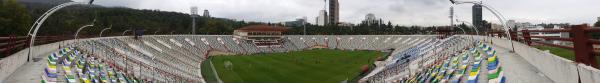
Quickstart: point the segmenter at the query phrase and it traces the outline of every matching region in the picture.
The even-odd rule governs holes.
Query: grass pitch
[[[550,52],[551,53],[556,55],[570,60],[575,61],[575,54],[573,50],[566,49],[562,48],[547,46],[534,46],[534,47],[539,49],[542,50],[549,50]],[[600,57],[596,56],[597,63],[600,64]]]
[[[377,51],[347,51],[323,49],[315,49],[317,50],[300,51],[284,53],[277,53],[231,56],[213,56],[209,61],[212,61],[220,79],[225,83],[339,83],[345,80],[351,80],[360,75],[362,66],[372,64],[379,56],[383,57],[384,53]],[[208,82],[217,82],[210,66],[209,62],[204,62],[202,65],[202,74]]]

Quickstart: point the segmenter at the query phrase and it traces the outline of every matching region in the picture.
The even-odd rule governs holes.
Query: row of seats
[[[426,65],[432,64],[435,60],[443,55],[454,54],[453,51],[457,51],[469,45],[460,44],[466,40],[466,39],[454,37],[444,39],[429,39],[421,40],[405,41],[401,41],[391,40],[391,42],[397,42],[406,43],[414,45],[413,47],[407,46],[403,49],[401,48],[393,53],[392,54],[390,61],[386,61],[386,64],[381,71],[375,71],[373,75],[370,75],[361,80],[361,82],[371,82],[375,83],[382,82],[386,82],[385,79],[391,79],[398,78],[401,76],[407,75],[410,73],[409,66],[413,66]],[[410,64],[417,62],[419,64]],[[453,47],[455,49],[449,49]],[[443,46],[444,48],[439,49]]]
[[[381,36],[332,36],[312,35],[307,36],[285,36],[288,37],[284,40],[291,42],[296,48],[300,49],[304,49],[316,46],[323,46],[332,49],[356,50],[386,50],[390,48],[411,47],[417,44],[417,42],[422,42],[430,39],[434,37],[430,36],[386,36],[388,35]],[[401,48],[397,50],[402,50]]]
[[[488,57],[487,61],[488,79],[490,83],[505,83],[506,78],[504,74],[503,67],[502,69],[501,63],[495,50],[490,46],[486,44],[480,42],[480,48],[484,48],[482,49],[487,53]]]
[[[506,76],[504,76],[503,69],[500,62],[495,50],[494,50],[489,46],[480,42],[476,48],[472,48],[469,50],[465,50],[457,55],[453,55],[442,58],[440,61],[436,61],[436,63],[425,68],[425,71],[421,71],[414,75],[394,80],[392,82],[399,83],[411,83],[415,82],[424,83],[436,83],[440,82],[459,83],[463,83],[460,81],[464,81],[467,83],[478,83],[482,79],[487,79],[489,83],[505,83]],[[484,74],[481,72],[486,72],[487,78],[481,78]],[[485,67],[481,65],[484,62],[488,63]],[[476,49],[482,49],[483,53],[481,53]],[[483,68],[487,69],[489,71],[482,71]]]
[[[99,59],[83,54],[76,49],[72,47],[67,47],[69,48],[64,48],[57,52],[51,54],[46,58],[47,64],[46,62],[47,67],[43,69],[44,73],[42,79],[42,83],[54,83],[58,82],[75,83],[145,83],[149,81],[145,79],[136,78],[128,75],[120,70],[114,68],[114,66],[108,64]]]
[[[427,47],[434,44],[428,44],[435,41],[432,36],[394,36],[390,35],[374,36],[336,36],[314,35],[302,36],[298,35],[286,36],[280,47],[259,47],[253,43],[249,42],[229,36],[147,36],[136,39],[130,37],[104,38],[84,41],[73,44],[73,47],[83,51],[77,53],[87,53],[86,57],[94,57],[93,60],[85,59],[87,60],[109,65],[112,70],[121,72],[126,79],[142,79],[159,82],[203,82],[204,79],[200,73],[200,63],[206,59],[210,51],[219,51],[228,52],[236,54],[250,54],[259,53],[282,52],[301,50],[316,46],[321,46],[332,49],[359,50],[385,50],[391,48],[399,48],[394,51],[401,51],[409,49],[404,47]],[[69,75],[64,73],[59,75],[51,73],[57,70],[54,66],[49,65],[49,69],[45,70],[51,72],[44,77],[48,77],[48,82],[56,82],[61,80],[53,80],[49,78],[52,77],[60,79],[61,75]],[[412,48],[421,51],[432,49],[430,48]],[[101,74],[94,74],[90,76],[86,77],[92,77],[98,76]],[[94,83],[94,80],[89,81]],[[85,78],[86,76],[80,76]]]
[[[116,39],[110,38],[112,39],[106,39],[90,41],[83,42],[77,46],[88,51],[96,50],[101,52],[92,53],[106,60],[109,60],[118,65],[118,67],[123,68],[126,72],[131,72],[142,78],[164,79],[166,80],[159,80],[163,82],[188,81],[201,81],[202,78],[196,72],[200,72],[198,63],[185,64],[186,62],[191,60],[183,58],[186,56],[178,54],[171,49],[163,48],[164,54],[151,54],[154,56],[149,56],[148,53],[141,53],[141,50],[145,50],[146,52],[153,53],[157,52],[151,49],[135,49],[135,47],[144,48],[141,44],[140,40],[124,40]],[[125,43],[127,42],[131,42],[135,41],[139,44]],[[91,43],[100,43],[98,44],[89,44]],[[170,52],[172,53],[165,53]]]
[[[432,65],[427,68],[425,68],[425,71],[419,72],[414,76],[411,76],[400,79],[401,80],[395,80],[401,83],[408,82],[443,82],[458,83],[463,79],[462,76],[467,72],[469,72],[469,75],[474,71],[480,71],[475,68],[480,68],[478,67],[471,67],[474,69],[469,70],[467,66],[471,63],[475,63],[474,64],[470,66],[474,66],[479,65],[478,60],[472,61],[469,60],[473,58],[477,59],[479,57],[477,53],[473,54],[477,56],[468,56],[470,55],[474,55],[466,51],[462,53],[457,55],[453,55],[446,57],[437,63]],[[469,76],[469,81],[471,81],[471,77]],[[473,49],[471,49],[471,51],[476,51]]]

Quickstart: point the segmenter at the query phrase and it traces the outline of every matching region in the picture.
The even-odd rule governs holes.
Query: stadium
[[[44,73],[42,76],[46,81],[59,81],[79,80],[87,78],[96,78],[92,76],[100,76],[99,72],[95,75],[91,74],[84,77],[76,77],[83,69],[91,69],[88,71],[103,72],[110,72],[104,74],[116,74],[118,78],[111,79],[121,79],[152,80],[158,82],[174,82],[178,81],[195,82],[199,82],[204,81],[203,75],[213,73],[192,73],[195,72],[200,72],[207,66],[201,66],[202,62],[206,62],[207,58],[211,56],[218,56],[221,54],[239,54],[240,57],[252,54],[267,53],[276,53],[297,51],[308,50],[317,46],[327,47],[322,49],[357,50],[363,50],[386,51],[390,48],[403,47],[410,47],[417,46],[423,48],[410,48],[396,49],[392,53],[396,57],[400,57],[401,53],[416,53],[421,50],[429,50],[433,44],[419,43],[417,42],[426,42],[431,43],[441,40],[437,40],[432,36],[328,36],[324,35],[316,36],[287,36],[280,47],[260,47],[250,43],[242,42],[232,36],[214,35],[209,36],[145,36],[137,40],[130,37],[101,38],[82,40],[78,40],[74,44],[62,47],[61,50],[50,53],[45,59],[47,67],[40,67]],[[351,73],[358,73],[359,67],[363,65],[358,65],[351,70],[357,70]],[[90,81],[112,81],[104,79],[90,79]],[[446,40],[445,42],[459,42],[458,38],[451,41]],[[95,66],[84,66],[85,63]],[[262,55],[265,56],[275,56],[273,55]],[[344,79],[338,79],[337,81],[341,81]],[[255,64],[257,67],[261,64]],[[90,70],[93,69],[98,68],[98,70]],[[325,65],[328,66],[336,66],[334,65]],[[317,70],[308,70],[311,71],[319,71]],[[226,82],[230,80],[222,80]],[[73,67],[68,66],[73,64]],[[59,79],[64,78],[69,80]]]
[[[527,29],[518,29],[507,26],[496,10],[480,1],[451,1],[451,25],[426,27],[418,26],[395,26],[389,20],[387,25],[370,12],[363,23],[356,25],[349,23],[339,22],[339,0],[329,0],[330,11],[321,10],[321,15],[317,17],[317,24],[308,26],[309,34],[307,34],[306,18],[291,22],[274,23],[248,22],[210,16],[207,9],[204,15],[196,22],[198,8],[193,6],[191,14],[153,10],[142,10],[93,6],[94,0],[84,2],[58,1],[48,9],[36,9],[37,1],[32,0],[27,5],[39,18],[31,25],[27,25],[29,32],[11,29],[0,28],[9,32],[0,33],[0,79],[0,83],[600,83],[600,72],[598,64],[600,50],[598,46],[600,35],[594,33],[600,32],[600,17],[597,26],[592,27],[587,24],[574,25],[566,24],[547,25],[555,28]],[[466,31],[458,25],[454,26],[453,6],[460,4],[473,4],[473,10],[479,10],[479,23],[482,7],[486,8],[499,18],[503,24],[492,30],[492,24],[480,27],[473,25],[473,30]],[[57,29],[45,29],[37,34],[46,19],[59,10],[71,5],[80,5],[68,10],[78,10],[82,12],[67,12],[59,13],[63,18],[53,18],[44,27],[52,27]],[[0,15],[5,15],[5,2],[16,10],[24,11],[15,0],[0,2]],[[91,24],[82,26],[71,33],[70,27],[79,26],[81,19],[91,20]],[[15,18],[7,18],[0,16],[0,22],[16,19],[28,19],[23,12]],[[84,28],[93,26],[109,28],[95,28],[79,35]],[[192,28],[188,28],[187,16],[192,16]],[[113,29],[113,23],[117,32],[109,32],[103,37],[103,31]],[[196,23],[203,23],[202,28],[196,29]],[[99,36],[88,36],[94,32],[99,31]],[[476,28],[489,29],[479,32]],[[164,30],[160,33],[162,26],[170,30]],[[470,28],[463,23],[464,28]],[[79,20],[68,19],[73,17]],[[72,36],[63,34],[76,34]]]
[[[13,82],[203,82],[338,82],[355,80],[355,82],[422,82],[426,81],[437,82],[492,82],[496,83],[525,81],[532,82],[550,82],[554,81],[545,76],[540,76],[541,70],[529,70],[533,65],[527,63],[509,62],[504,59],[511,59],[505,48],[482,42],[476,37],[457,35],[442,39],[433,35],[285,35],[280,45],[266,47],[243,41],[230,35],[199,35],[179,36],[158,35],[154,36],[144,36],[137,39],[133,37],[113,37],[70,40],[39,46],[39,49],[47,49],[48,52],[35,57],[43,59],[33,64],[24,64],[25,70],[18,69],[15,73],[28,73],[8,76],[9,78],[30,79],[36,80],[22,80]],[[234,59],[240,57],[260,57],[285,56],[280,58],[290,58],[290,56],[305,56],[310,55],[317,56],[339,56],[331,58],[345,58],[342,56],[375,56],[373,57],[359,57],[370,59],[357,65],[318,65],[332,67],[351,66],[344,69],[332,70],[341,72],[327,73],[330,75],[343,74],[337,78],[313,78],[309,76],[321,76],[317,73],[309,73],[309,75],[297,75],[308,72],[333,71],[319,68],[294,71],[277,71],[281,70],[295,70],[293,65],[281,66],[271,65],[265,61],[252,61],[240,62]],[[357,78],[363,65],[372,65],[372,70]],[[384,60],[376,60],[377,54],[384,56],[384,53],[376,53],[377,52],[385,52],[390,55]],[[308,57],[304,59],[296,59],[309,61],[305,64],[315,64],[316,62],[309,60],[315,57]],[[245,68],[242,66],[254,66],[258,69],[250,68],[246,71],[234,68]],[[279,67],[272,70],[260,70],[270,66]],[[280,64],[293,64],[293,60],[286,60],[290,62],[276,62]],[[279,74],[263,74],[255,72],[278,72]],[[357,53],[362,51],[376,51],[375,53]],[[349,55],[326,55],[338,53]],[[322,58],[324,64],[331,63]],[[514,65],[525,65],[530,67],[519,67]],[[359,60],[351,57],[345,60]],[[221,60],[215,60],[226,57],[227,61]],[[241,64],[251,62],[260,64]],[[351,54],[365,54],[363,55],[350,55]],[[532,76],[525,78],[520,78],[524,76]],[[294,66],[297,68],[306,66]],[[320,52],[309,52],[315,50]],[[234,74],[239,76],[229,76]]]

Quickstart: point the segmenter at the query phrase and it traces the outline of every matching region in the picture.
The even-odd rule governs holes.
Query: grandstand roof
[[[282,32],[287,31],[287,28],[279,26],[272,26],[261,24],[259,25],[252,25],[246,26],[235,30],[242,31],[277,31]]]

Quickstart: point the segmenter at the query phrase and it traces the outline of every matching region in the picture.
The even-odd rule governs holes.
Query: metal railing
[[[0,37],[0,58],[6,57],[19,51],[28,47],[29,46],[30,38],[32,37],[28,36],[21,36],[9,35],[11,36],[4,37]],[[58,36],[36,36],[36,39],[39,39],[37,40],[35,40],[35,45],[47,44],[64,40],[72,39],[72,37]],[[84,36],[84,38],[88,38],[86,37]]]
[[[594,67],[599,68],[596,58],[600,53],[600,51],[594,51],[594,45],[600,44],[600,40],[592,39],[588,33],[600,32],[600,28],[592,28],[586,24],[580,25],[572,25],[565,29],[560,29],[538,30],[523,30],[514,32],[510,32],[511,39],[529,45],[529,46],[538,44],[548,46],[562,48],[574,51],[575,55],[575,62],[582,63]],[[561,37],[541,36],[532,36],[531,33],[568,33],[571,37]],[[533,38],[548,40],[553,40],[571,42],[574,44],[572,45],[561,45],[549,43],[541,41],[532,41],[532,37]],[[488,35],[496,36],[495,35],[502,37],[505,34],[494,32],[489,32]]]

